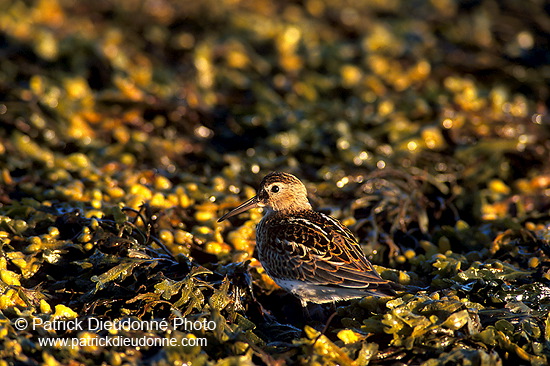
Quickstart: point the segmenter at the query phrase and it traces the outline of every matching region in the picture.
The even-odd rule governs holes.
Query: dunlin
[[[387,280],[382,279],[365,256],[357,240],[349,229],[334,218],[313,210],[308,200],[306,188],[302,182],[293,175],[274,171],[263,178],[256,195],[221,217],[219,222],[254,207],[264,207],[265,213],[256,230],[256,238],[258,258],[268,275],[281,287],[299,298],[303,307],[308,302],[323,303],[369,296],[395,296],[394,288],[398,286]]]

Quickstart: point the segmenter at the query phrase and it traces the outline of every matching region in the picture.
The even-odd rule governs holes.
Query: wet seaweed
[[[414,2],[266,1],[102,1],[94,3],[61,1],[4,1],[0,3],[0,360],[1,364],[184,364],[213,365],[238,364],[455,365],[547,364],[550,356],[550,154],[548,5],[535,1]],[[255,258],[255,228],[262,215],[256,209],[219,224],[215,220],[253,193],[263,175],[275,169],[293,173],[306,183],[312,204],[350,227],[381,275],[404,286],[396,298],[368,298],[301,309],[299,301],[277,287]],[[171,322],[181,318],[197,324],[194,328],[92,330],[59,328],[71,322]],[[99,346],[90,341],[118,336],[127,339],[174,339],[188,346]],[[43,345],[43,339],[80,341],[73,345]],[[41,326],[20,328],[21,322]]]

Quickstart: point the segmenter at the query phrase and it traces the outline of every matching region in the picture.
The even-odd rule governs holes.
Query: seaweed
[[[458,365],[547,364],[550,356],[550,155],[548,6],[544,2],[484,1],[357,2],[323,1],[154,1],[96,2],[7,0],[0,3],[0,274],[0,364],[181,364],[214,365],[237,364]],[[255,227],[263,214],[256,209],[219,224],[215,220],[244,199],[252,196],[262,176],[275,169],[293,173],[306,183],[313,207],[334,216],[351,228],[380,275],[404,286],[395,298],[370,298],[308,307],[304,313],[299,301],[276,286],[255,257]]]

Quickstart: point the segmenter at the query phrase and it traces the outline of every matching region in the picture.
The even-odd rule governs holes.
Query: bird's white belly
[[[317,303],[325,303],[364,297],[370,294],[362,289],[355,289],[329,286],[325,285],[320,285],[296,280],[278,279],[273,280],[281,287],[299,298],[303,303],[306,301]]]

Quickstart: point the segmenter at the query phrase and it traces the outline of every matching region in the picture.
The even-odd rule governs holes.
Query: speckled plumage
[[[368,296],[394,296],[393,284],[381,278],[364,255],[356,239],[349,229],[332,217],[313,210],[307,198],[307,192],[303,183],[294,176],[287,173],[274,172],[267,175],[262,181],[256,195],[222,217],[217,221],[222,221],[253,207],[264,207],[266,211],[256,230],[258,258],[269,276],[280,286],[298,297],[305,307],[307,301],[318,303],[330,302]]]

